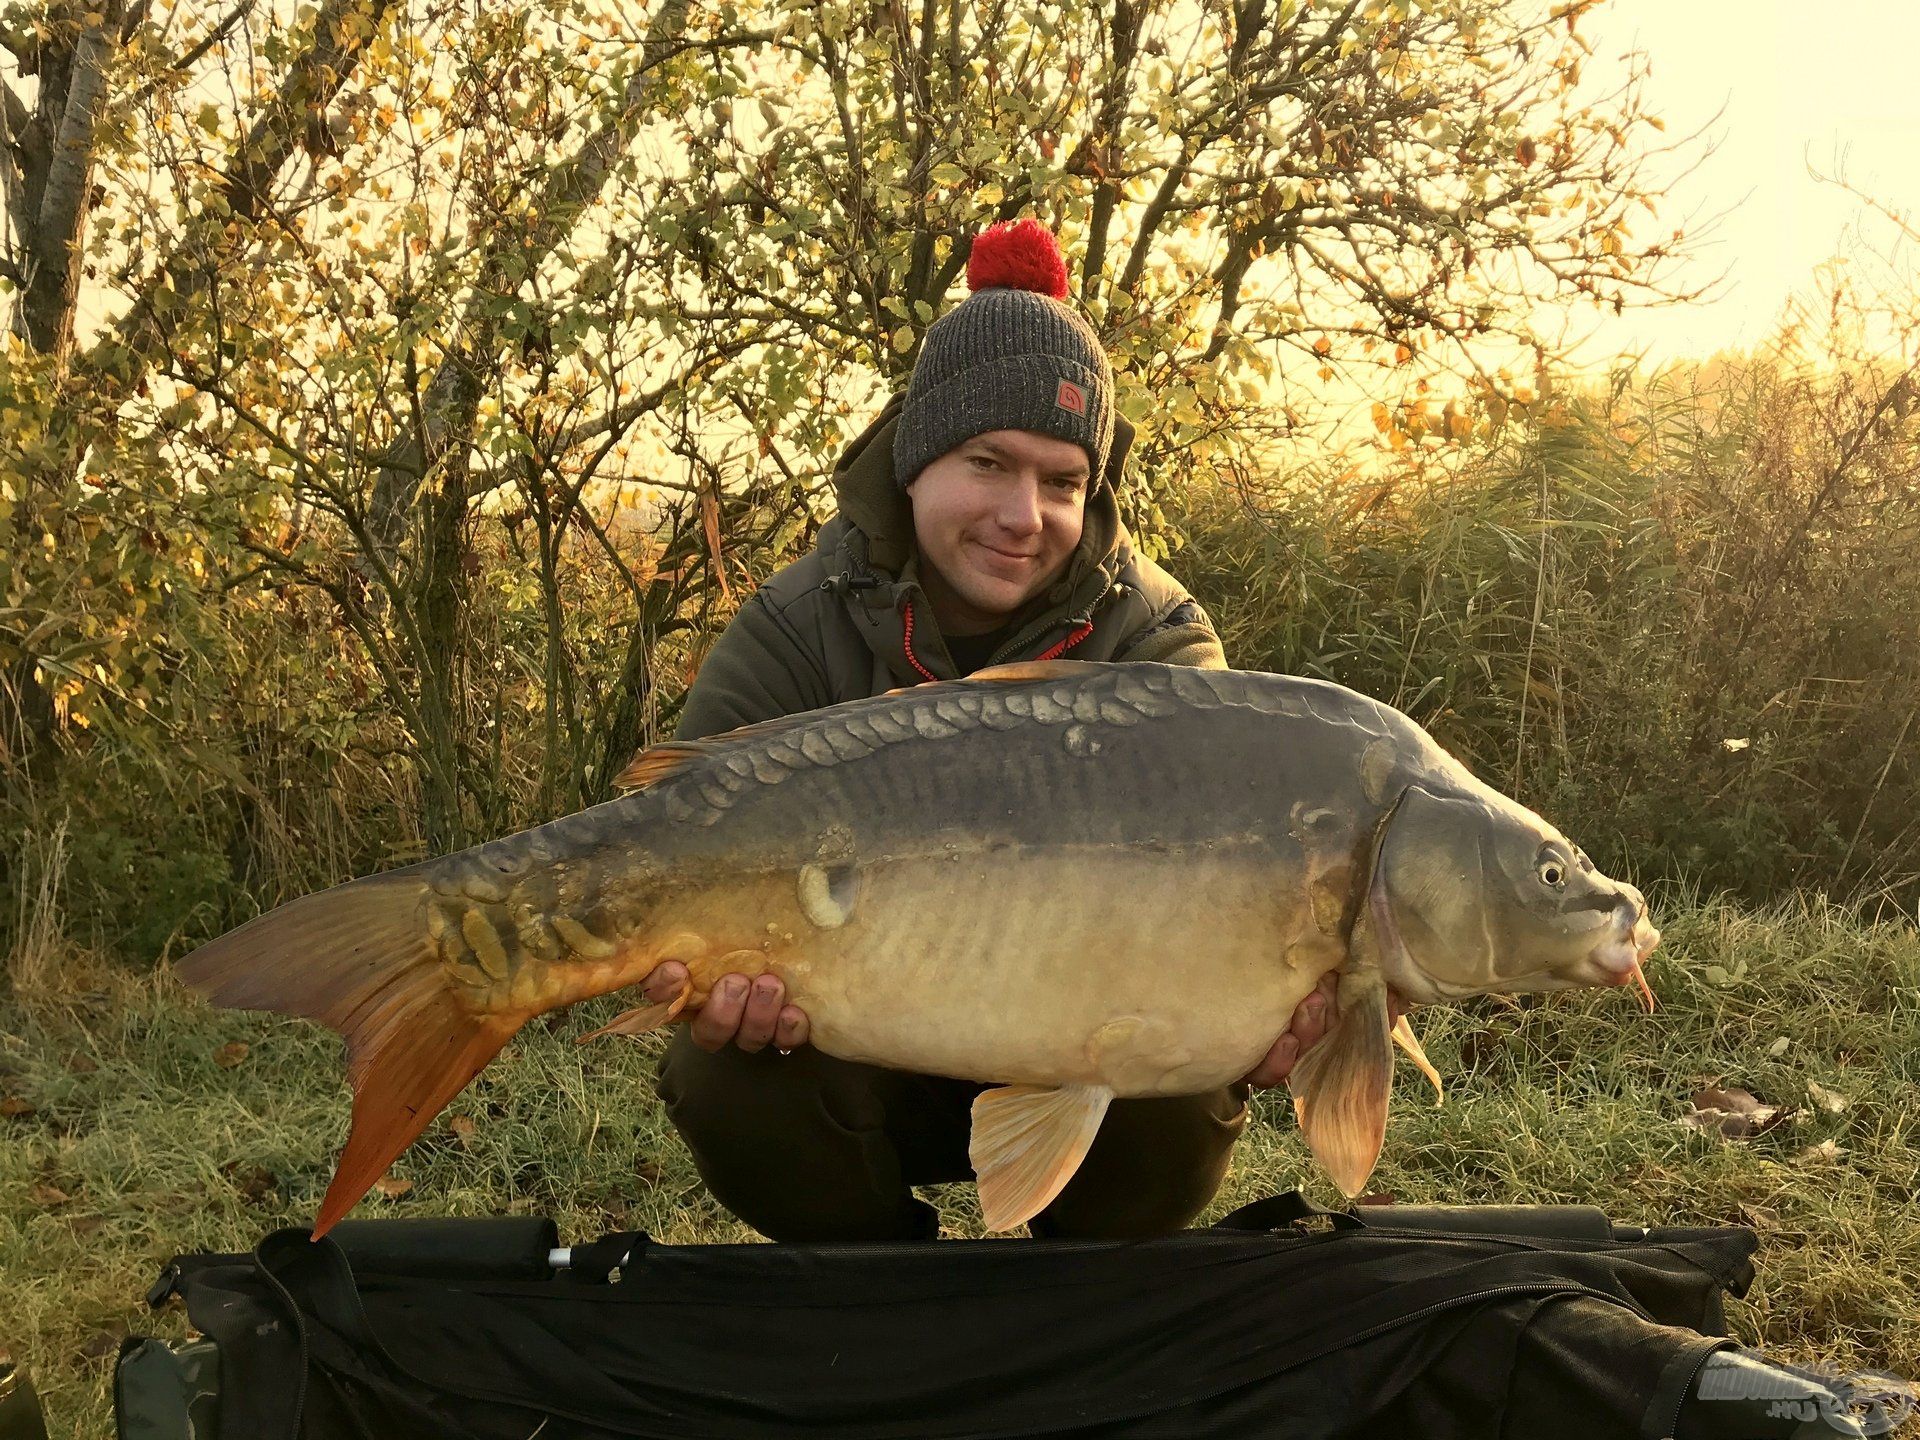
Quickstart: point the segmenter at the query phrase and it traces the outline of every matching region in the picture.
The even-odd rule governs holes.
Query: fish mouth
[[[1610,936],[1588,954],[1588,961],[1599,973],[1600,983],[1621,986],[1633,984],[1638,986],[1644,1008],[1650,1014],[1654,1012],[1656,1004],[1642,968],[1660,942],[1661,934],[1649,921],[1644,910],[1638,910],[1630,923],[1617,925]]]

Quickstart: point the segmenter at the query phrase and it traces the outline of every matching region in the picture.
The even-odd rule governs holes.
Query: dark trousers
[[[985,1085],[838,1060],[806,1045],[784,1056],[771,1047],[750,1055],[731,1045],[709,1054],[679,1028],[659,1071],[658,1091],[708,1187],[726,1208],[771,1239],[790,1242],[931,1239],[937,1235],[937,1213],[909,1187],[973,1179],[967,1153],[971,1102]],[[1237,1084],[1196,1096],[1115,1100],[1080,1170],[1029,1227],[1037,1237],[1131,1238],[1168,1233],[1185,1227],[1211,1199],[1224,1177],[1231,1148],[1245,1124],[1247,1087]]]

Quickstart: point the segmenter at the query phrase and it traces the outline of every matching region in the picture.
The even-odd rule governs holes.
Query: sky
[[[1761,344],[1792,295],[1808,293],[1816,268],[1840,251],[1863,210],[1857,198],[1810,175],[1809,164],[1829,175],[1839,171],[1872,195],[1920,220],[1920,0],[1625,0],[1613,0],[1580,22],[1600,61],[1613,62],[1632,47],[1651,57],[1649,97],[1673,137],[1707,125],[1719,148],[1667,200],[1671,224],[1728,210],[1682,278],[1700,284],[1725,271],[1725,280],[1710,302],[1593,321],[1580,354],[1589,360],[1641,350],[1657,361]],[[1885,241],[1892,227],[1875,221],[1868,233]]]

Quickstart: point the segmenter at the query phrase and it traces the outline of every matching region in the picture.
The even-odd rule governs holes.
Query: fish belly
[[[867,869],[849,889],[848,915],[830,930],[803,931],[774,965],[811,1021],[812,1042],[827,1053],[886,1066],[989,1082],[1102,1085],[1127,1096],[1194,1094],[1240,1077],[1258,1062],[1325,971],[1341,963],[1340,944],[1317,928],[1306,904],[1290,900],[1269,857],[1232,853],[1141,854],[1114,847],[1067,847],[913,859]]]

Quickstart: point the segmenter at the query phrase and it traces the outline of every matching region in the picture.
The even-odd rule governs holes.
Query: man
[[[990,664],[1033,659],[1140,660],[1225,668],[1223,649],[1202,609],[1174,579],[1131,547],[1114,499],[1134,433],[1114,412],[1111,366],[1095,333],[1067,304],[1066,268],[1051,234],[1024,220],[977,237],[968,268],[973,295],[929,328],[908,387],[845,452],[834,473],[841,509],[810,554],[776,574],[748,600],[709,653],[688,695],[677,738],[690,739],[926,681],[957,678]],[[984,1086],[841,1061],[807,1047],[807,1020],[774,975],[720,980],[697,1018],[673,1036],[658,1088],[708,1187],[732,1212],[777,1241],[932,1238],[937,1216],[909,1187],[972,1178],[967,1158],[970,1101]],[[1036,1235],[1121,1238],[1180,1229],[1213,1197],[1245,1120],[1248,1086],[1278,1084],[1325,1028],[1332,983],[1308,999],[1262,1065],[1241,1083],[1201,1096],[1115,1101],[1077,1175],[1030,1227]],[[650,999],[677,994],[686,969],[667,963],[647,978]]]

